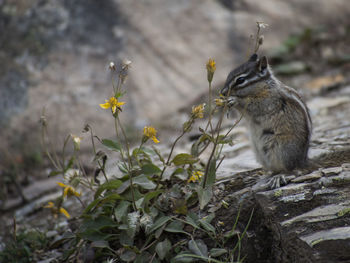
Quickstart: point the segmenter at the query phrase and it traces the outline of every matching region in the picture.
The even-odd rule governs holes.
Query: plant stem
[[[60,170],[64,170],[60,167],[60,163],[55,161],[51,155],[49,151],[46,142],[45,144],[46,133],[47,135],[46,125],[43,125],[42,129],[41,138],[41,143],[44,151],[55,168],[55,169]]]
[[[76,196],[76,197],[79,201],[84,209],[86,208],[86,206],[83,201],[82,201],[80,197]]]
[[[208,123],[211,129],[211,130],[212,136],[214,132],[213,129],[211,121],[212,121],[212,109],[211,111],[212,105],[212,85],[210,80],[209,85],[209,99],[208,103],[209,113],[209,118]]]
[[[125,141],[125,145],[127,150],[128,164],[128,170],[130,183],[130,187],[132,196],[133,206],[136,212],[136,207],[134,190],[133,181],[132,169],[132,164],[130,154],[130,149],[127,136],[126,135],[125,131],[121,123],[118,114],[115,119],[118,123],[121,131],[123,135]],[[116,128],[117,130],[117,125]],[[125,161],[124,162],[125,164]]]
[[[225,112],[227,108],[227,104],[225,104],[224,109],[217,124],[216,129],[215,129],[217,133],[212,151],[207,163],[205,171],[205,174],[203,178],[203,190],[206,186],[209,169],[209,166],[212,159],[215,153],[218,143],[220,134],[220,130]],[[232,130],[239,122],[242,118],[242,114],[241,116],[234,124],[230,129],[225,135],[223,138],[224,140]]]
[[[128,139],[126,135],[125,131],[120,121],[119,116],[116,117],[116,118],[123,136],[125,141],[125,145],[127,150],[127,155],[129,167],[129,171],[130,170],[132,166],[130,153],[130,149]]]
[[[96,157],[96,149],[95,145],[94,140],[92,129],[89,125],[89,127],[91,140],[93,148],[94,154]],[[99,167],[100,171],[102,171],[103,174],[106,181],[107,183],[108,181],[108,179],[106,175],[104,167],[100,162],[101,161],[97,160],[97,163]]]
[[[174,149],[175,147],[175,146],[179,140],[183,137],[186,132],[186,131],[183,130],[180,136],[176,138],[176,139],[173,144],[171,150],[169,154],[166,162],[159,177],[157,181],[157,186],[155,190],[158,190],[160,183],[162,177],[166,169],[169,165],[170,160]]]

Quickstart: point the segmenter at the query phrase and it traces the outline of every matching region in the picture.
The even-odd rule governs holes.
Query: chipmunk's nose
[[[225,84],[224,88],[221,89],[220,94],[224,96],[227,96],[227,94],[229,90],[228,86],[226,85]]]

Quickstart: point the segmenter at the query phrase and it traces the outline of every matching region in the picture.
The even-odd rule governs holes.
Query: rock
[[[324,169],[321,170],[322,172],[325,176],[336,175],[342,172],[343,168],[342,170],[342,167],[333,167]]]
[[[316,171],[309,174],[303,176],[299,176],[291,180],[294,183],[299,183],[307,181],[313,181],[318,179],[321,178],[322,174],[320,171]]]
[[[31,203],[40,197],[51,192],[55,189],[57,189],[57,184],[56,182],[60,179],[54,178],[56,177],[52,177],[46,180],[38,181],[24,188],[23,189],[23,194],[26,199],[27,202]],[[19,195],[18,197],[7,200],[2,204],[2,208],[1,209],[5,211],[13,209],[21,205],[22,203],[22,199]]]
[[[254,210],[253,218],[249,226],[250,237],[247,237],[242,248],[241,254],[246,256],[247,262],[346,262],[350,261],[350,253],[348,246],[350,240],[348,226],[350,222],[350,170],[348,162],[344,157],[344,163],[340,163],[333,167],[324,167],[311,173],[290,178],[290,184],[270,191],[265,185],[271,177],[260,170],[251,170],[234,173],[229,177],[229,165],[237,162],[246,150],[226,159],[225,179],[216,184],[225,184],[224,190],[219,191],[217,195],[218,200],[224,199],[229,205],[228,209],[220,208],[215,212],[219,220],[225,222],[226,228],[230,227],[240,210],[240,221],[243,226],[248,222],[250,213]],[[339,98],[327,98],[330,103],[321,103],[317,106],[319,110],[313,111],[314,129],[311,154],[313,159],[317,159],[320,154],[326,154],[331,156],[333,151],[347,149],[349,144],[350,122],[347,117],[350,112],[349,101],[347,97],[343,99]],[[237,229],[243,231],[244,227]]]
[[[261,4],[251,0],[236,2],[203,0],[185,1],[166,1],[156,0],[146,1],[130,0],[82,1],[32,1],[22,4],[13,1],[1,9],[2,42],[6,44],[0,56],[6,62],[0,71],[0,119],[10,130],[7,134],[11,137],[13,129],[19,133],[27,133],[27,127],[36,127],[42,108],[47,105],[47,114],[58,138],[63,137],[70,132],[77,133],[87,123],[91,124],[97,134],[102,137],[113,136],[111,115],[97,107],[111,92],[110,74],[107,70],[108,61],[117,61],[126,57],[132,61],[132,67],[126,86],[128,93],[123,117],[130,126],[142,127],[150,122],[170,120],[178,109],[186,106],[207,89],[206,73],[204,65],[209,56],[216,59],[218,69],[214,76],[215,85],[219,86],[224,82],[229,71],[244,60],[250,34],[254,34],[256,27],[255,22],[257,18],[269,24],[262,51],[278,45],[291,33],[298,30],[343,17],[347,17],[349,6],[346,0],[340,0],[334,5],[325,0],[319,1],[316,8],[312,0],[301,3],[295,0],[282,3],[277,0],[268,0]],[[299,62],[293,66],[297,71],[304,70],[305,66]]]

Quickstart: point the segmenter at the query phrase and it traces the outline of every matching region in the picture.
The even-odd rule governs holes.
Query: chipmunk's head
[[[258,86],[259,88],[259,84],[271,76],[271,72],[269,68],[267,58],[264,56],[259,59],[257,54],[253,54],[249,59],[249,60],[232,71],[230,73],[227,78],[224,88],[221,90],[221,94],[225,96],[234,96],[243,97],[253,93]]]

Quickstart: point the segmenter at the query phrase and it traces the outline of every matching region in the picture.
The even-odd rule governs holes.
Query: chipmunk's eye
[[[236,83],[234,84],[238,85],[243,83],[246,79],[243,77],[239,77],[236,81]]]

